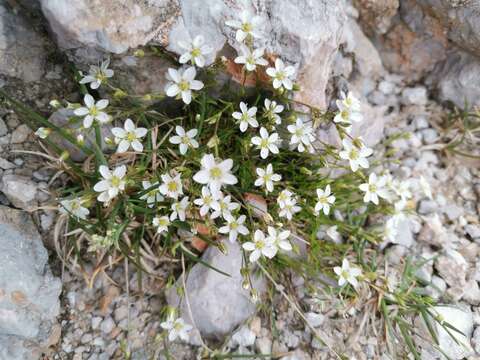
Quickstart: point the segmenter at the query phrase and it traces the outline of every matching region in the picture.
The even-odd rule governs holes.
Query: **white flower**
[[[104,165],[99,166],[99,171],[103,178],[104,179],[95,184],[93,190],[100,193],[97,198],[101,202],[107,202],[116,197],[119,193],[125,189],[126,182],[124,179],[127,170],[125,165],[118,166],[111,172],[108,167]]]
[[[225,22],[227,26],[237,29],[236,34],[236,40],[239,42],[243,42],[247,37],[258,38],[262,37],[260,30],[262,27],[264,21],[262,17],[253,14],[247,10],[243,10],[238,14],[239,20],[229,20]]]
[[[89,74],[84,76],[80,81],[80,84],[85,84],[90,83],[90,89],[98,89],[102,83],[106,82],[108,78],[110,78],[114,75],[114,71],[108,68],[110,62],[107,58],[107,60],[102,62],[100,66],[91,65],[89,70]]]
[[[137,128],[131,119],[126,119],[124,124],[124,128],[115,127],[111,130],[115,138],[114,140],[116,144],[118,144],[117,152],[122,153],[126,152],[131,146],[133,150],[139,152],[143,152],[143,146],[140,139],[146,135],[148,130],[145,128]]]
[[[369,168],[369,163],[366,158],[373,154],[373,150],[363,145],[363,142],[360,141],[361,146],[359,148],[348,139],[346,137],[342,142],[343,146],[343,150],[339,152],[339,157],[345,160],[348,160],[351,168],[353,172],[356,172],[360,167],[365,168]]]
[[[290,201],[294,194],[288,190],[286,188],[284,191],[283,189],[277,198],[277,202],[281,208],[285,207],[286,203]]]
[[[256,49],[252,51],[246,46],[242,44],[240,47],[240,51],[241,55],[237,56],[234,60],[235,63],[240,64],[244,64],[247,71],[255,71],[257,65],[264,66],[268,65],[268,61],[263,58],[264,52],[264,48]]]
[[[330,211],[330,207],[335,201],[335,196],[332,195],[330,185],[327,185],[325,189],[326,190],[318,189],[316,190],[317,194],[318,200],[315,206],[315,213],[317,214],[322,210],[325,215],[328,215]]]
[[[185,155],[189,147],[198,148],[199,146],[198,142],[193,138],[197,135],[198,131],[196,128],[192,129],[187,132],[185,132],[184,128],[180,126],[176,126],[175,130],[177,135],[170,137],[169,141],[173,144],[179,144],[179,148],[180,154]]]
[[[393,217],[389,219],[388,219],[385,226],[383,235],[384,239],[388,241],[388,242],[395,243],[397,242],[398,228],[398,224],[397,220]]]
[[[211,215],[211,219],[215,219],[221,216],[226,220],[228,216],[230,216],[232,211],[234,211],[240,208],[240,204],[231,201],[231,195],[224,196],[220,191],[218,194],[219,196],[216,201],[212,203],[211,207],[213,211]]]
[[[271,101],[270,99],[266,98],[264,101],[264,107],[265,113],[264,115],[275,122],[276,125],[281,124],[281,119],[279,115],[278,114],[282,112],[284,110],[284,106],[280,104],[277,104],[276,101]]]
[[[430,185],[428,181],[422,176],[420,176],[419,180],[419,184],[423,192],[429,199],[433,199],[432,190]]]
[[[295,197],[292,197],[284,201],[283,205],[280,205],[279,217],[284,217],[288,219],[288,220],[292,220],[293,215],[298,212],[301,211],[301,207],[297,205],[297,201]]]
[[[232,117],[240,121],[240,131],[244,133],[247,129],[249,125],[255,128],[259,126],[258,122],[256,118],[257,107],[251,107],[250,110],[244,102],[240,102],[240,106],[241,112],[236,112],[232,113]]]
[[[334,267],[334,271],[339,277],[338,281],[338,285],[341,286],[345,285],[348,281],[352,286],[356,287],[358,284],[357,276],[358,278],[362,273],[360,269],[356,267],[351,267],[347,259],[343,259],[341,267]]]
[[[209,45],[204,45],[205,41],[203,35],[198,35],[191,41],[188,42],[180,41],[179,40],[178,45],[183,49],[187,51],[179,57],[179,63],[184,64],[190,61],[194,65],[202,68],[205,64],[205,55],[209,54],[214,50]]]
[[[262,159],[266,159],[270,151],[274,154],[278,154],[279,150],[277,145],[279,138],[278,134],[276,133],[269,135],[267,130],[263,126],[260,129],[260,137],[256,136],[251,139],[252,144],[257,146],[260,151],[260,155]]]
[[[295,124],[291,124],[287,126],[287,130],[292,134],[290,144],[297,146],[297,150],[300,152],[304,152],[306,148],[311,152],[313,152],[313,148],[311,142],[315,140],[313,133],[313,128],[308,124],[304,124],[300,118],[297,118]]]
[[[258,168],[257,167],[256,172],[258,176],[254,184],[256,186],[261,186],[265,187],[267,192],[272,192],[274,187],[274,186],[273,182],[277,182],[281,180],[281,175],[274,173],[272,164],[268,164],[266,168],[267,169]]]
[[[173,221],[178,218],[181,221],[185,221],[186,217],[186,211],[189,205],[189,199],[188,197],[184,197],[179,201],[175,201],[171,206],[172,213],[171,213],[170,217],[170,221]]]
[[[170,224],[170,220],[168,216],[156,216],[155,218],[154,216],[152,223],[157,229],[157,233],[160,234],[166,232],[168,232],[168,228]]]
[[[153,184],[149,181],[142,181],[142,186],[144,190],[150,189],[150,190],[139,198],[142,200],[146,200],[148,207],[152,207],[157,203],[163,201],[164,199],[160,192],[158,182],[153,183]]]
[[[49,135],[51,133],[51,129],[50,128],[40,127],[35,131],[35,135],[42,139],[46,139]]]
[[[105,99],[99,100],[96,104],[94,98],[89,94],[85,94],[84,99],[85,107],[80,107],[74,110],[74,114],[80,117],[84,117],[83,124],[84,128],[90,128],[94,120],[97,120],[101,124],[107,123],[110,119],[106,113],[101,111],[107,107],[109,102]]]
[[[173,177],[169,173],[161,175],[162,183],[159,189],[162,194],[166,196],[177,200],[179,195],[183,195],[183,187],[181,179],[181,174],[178,174]]]
[[[246,219],[246,215],[241,215],[237,218],[229,214],[225,218],[227,224],[219,228],[219,232],[223,234],[229,234],[229,241],[232,243],[237,240],[238,234],[245,235],[249,234],[249,231],[246,226],[243,225]]]
[[[172,97],[176,97],[180,95],[184,103],[188,105],[192,99],[192,90],[196,91],[202,89],[204,86],[203,82],[196,80],[195,81],[196,71],[194,67],[189,67],[185,69],[184,68],[177,70],[170,68],[168,69],[167,78],[169,81],[165,87],[165,91],[167,96]]]
[[[341,95],[341,99],[336,101],[337,106],[339,111],[334,118],[334,122],[338,123],[341,122],[350,124],[353,122],[360,122],[363,120],[363,116],[360,111],[361,111],[360,102],[350,91],[347,96],[342,91]]]
[[[218,193],[223,185],[233,185],[237,183],[237,178],[230,172],[233,165],[233,159],[220,160],[218,163],[212,154],[205,154],[201,160],[201,169],[193,176],[193,180],[198,183],[208,185],[212,193]]]
[[[168,331],[168,340],[173,341],[178,338],[184,341],[188,341],[189,337],[189,333],[193,327],[184,322],[182,318],[173,319],[169,318],[168,320],[160,324],[162,328]]]
[[[383,177],[378,177],[374,172],[369,175],[368,183],[364,183],[359,186],[360,190],[364,191],[365,193],[363,200],[365,203],[372,202],[378,206],[379,200],[379,196],[385,199],[389,197],[388,191],[385,186],[386,184],[386,179]]]
[[[242,245],[243,249],[247,251],[251,252],[249,258],[250,262],[256,262],[262,255],[270,259],[274,257],[277,252],[277,248],[270,238],[265,238],[265,234],[260,230],[256,230],[254,234],[253,242],[247,242]]]
[[[201,207],[199,212],[202,217],[205,216],[216,202],[218,198],[218,196],[216,196],[212,195],[208,187],[209,186],[203,186],[202,189],[202,197],[194,200],[194,204]]]
[[[293,66],[285,66],[284,62],[278,57],[275,62],[275,67],[267,68],[266,72],[269,76],[273,78],[273,86],[275,90],[283,86],[286,90],[292,90],[293,86],[292,78],[295,73],[295,70]]]
[[[288,240],[290,236],[290,231],[286,230],[282,231],[274,228],[275,227],[268,226],[268,232],[267,241],[270,243],[274,244],[277,249],[281,249],[286,251],[290,251],[292,250],[292,246],[289,240]]]
[[[71,215],[80,219],[81,219],[85,220],[89,214],[89,210],[85,207],[83,205],[84,201],[80,198],[77,198],[73,199],[68,199],[60,201],[60,205],[59,210],[62,213]]]
[[[406,180],[402,181],[398,180],[393,180],[391,184],[391,187],[397,195],[398,196],[403,200],[405,200],[410,199],[413,195],[410,189],[410,181]]]

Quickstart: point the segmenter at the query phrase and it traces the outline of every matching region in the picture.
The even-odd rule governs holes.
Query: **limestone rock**
[[[399,0],[354,0],[354,4],[359,13],[360,21],[365,28],[370,32],[382,34],[386,33],[391,24],[392,18],[396,15],[399,5]]]
[[[0,206],[0,271],[0,358],[12,360],[27,360],[39,358],[43,348],[48,346],[49,338],[54,330],[53,326],[60,307],[59,297],[61,290],[61,283],[59,279],[52,276],[47,264],[48,254],[36,229],[29,215],[24,212]]]
[[[176,290],[177,286],[182,288],[182,279],[177,279],[177,285],[167,292],[167,301],[172,306],[180,308],[181,316],[188,322],[196,325],[201,334],[206,337],[220,339],[254,314],[256,309],[255,304],[250,300],[249,291],[242,288],[242,278],[240,271],[242,264],[242,256],[240,246],[236,243],[225,242],[228,254],[224,254],[214,247],[209,247],[202,256],[203,261],[218,269],[227,273],[230,278],[199,263],[193,266],[187,275],[186,282],[186,290],[194,321],[190,317],[189,311],[185,299],[179,299]],[[254,288],[260,291],[264,288],[264,282],[258,278]]]
[[[31,82],[40,80],[44,72],[46,57],[43,40],[28,24],[26,20],[10,11],[5,0],[0,0],[0,74],[18,78],[26,82]]]
[[[464,52],[458,51],[456,52],[451,52],[445,62],[438,66],[438,70],[429,78],[429,82],[436,84],[439,99],[443,101],[450,101],[463,110],[466,105],[470,107],[476,106],[480,106],[480,62],[478,58]]]
[[[7,174],[9,175],[4,175],[0,183],[0,189],[5,195],[8,199],[15,207],[26,210],[30,210],[34,208],[37,204],[36,196],[38,187],[37,184],[27,177],[11,174]]]

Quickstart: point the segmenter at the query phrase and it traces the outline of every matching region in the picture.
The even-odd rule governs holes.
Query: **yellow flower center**
[[[355,160],[359,158],[359,154],[358,150],[352,148],[350,151],[349,156],[350,159]]]
[[[255,243],[256,248],[261,250],[262,249],[265,247],[265,242],[262,240],[260,240]]]
[[[198,48],[193,48],[191,52],[191,54],[192,58],[193,58],[197,57],[201,55],[201,50]]]
[[[185,136],[181,137],[181,142],[184,144],[189,145],[190,143],[190,138],[188,136]]]
[[[133,132],[128,132],[126,137],[127,141],[132,142],[136,140],[137,138],[135,133]]]
[[[269,143],[268,139],[262,139],[260,145],[261,148],[265,148],[268,147]]]
[[[169,190],[171,192],[176,192],[178,190],[178,186],[176,182],[174,181],[172,181],[167,184],[168,191]]]
[[[218,167],[214,167],[210,169],[210,174],[211,178],[216,179],[220,178],[222,174],[222,170]]]
[[[276,79],[281,80],[285,79],[286,75],[284,71],[278,71],[275,76]]]
[[[186,80],[182,80],[178,85],[181,91],[185,91],[189,90],[190,86],[189,82],[185,81]]]
[[[111,185],[114,187],[119,187],[119,186],[121,183],[121,179],[119,177],[115,176],[114,175],[111,179]]]
[[[253,30],[253,26],[248,22],[244,22],[246,23],[243,23],[241,28],[244,32],[249,33]]]
[[[98,115],[98,110],[94,104],[90,109],[90,111],[89,109],[90,115],[94,116]]]
[[[369,187],[369,191],[373,193],[375,193],[377,190],[377,186],[373,184],[370,184]]]
[[[238,223],[234,222],[233,221],[230,225],[231,230],[236,230],[238,227]]]

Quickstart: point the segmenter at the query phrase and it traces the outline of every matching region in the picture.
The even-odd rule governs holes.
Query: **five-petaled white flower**
[[[235,202],[231,201],[231,195],[224,196],[220,191],[218,194],[219,196],[216,201],[212,203],[211,207],[213,211],[211,215],[211,219],[215,219],[221,216],[226,220],[229,215],[234,211],[240,208],[240,204]]]
[[[264,52],[264,48],[254,49],[253,51],[248,47],[242,44],[240,47],[240,55],[235,58],[234,62],[238,64],[244,64],[247,71],[255,71],[257,65],[264,66],[268,66],[268,61],[263,58]]]
[[[147,193],[146,193],[139,198],[142,200],[146,200],[148,207],[152,207],[157,203],[163,201],[164,199],[160,192],[159,188],[159,184],[158,182],[152,183],[149,181],[144,181],[146,180],[142,181],[142,186],[144,190],[145,190],[149,189]]]
[[[239,121],[240,123],[240,131],[244,133],[247,129],[249,125],[255,128],[259,126],[258,122],[256,118],[257,107],[254,106],[250,108],[248,108],[247,104],[243,102],[240,102],[240,108],[241,112],[236,112],[232,113],[232,117]]]
[[[168,232],[168,228],[170,224],[170,220],[168,216],[156,216],[155,218],[154,216],[152,223],[157,229],[157,233],[160,234],[166,232]]]
[[[209,54],[214,50],[209,45],[205,45],[205,38],[201,35],[197,35],[194,39],[188,42],[180,41],[179,40],[178,45],[183,49],[187,51],[181,55],[179,61],[182,65],[190,61],[192,65],[200,67],[204,67],[205,63],[205,55]]]
[[[348,281],[352,286],[356,287],[358,284],[357,276],[358,278],[362,273],[359,268],[350,266],[350,265],[347,259],[343,259],[341,267],[334,267],[334,271],[339,277],[338,281],[338,285],[341,286],[345,285]]]
[[[411,184],[409,180],[393,180],[391,183],[391,187],[398,197],[399,196],[402,200],[406,200],[411,199],[413,195],[410,189]]]
[[[344,92],[341,92],[341,99],[335,101],[339,110],[339,111],[334,118],[334,122],[339,123],[341,122],[349,124],[353,122],[361,122],[363,119],[363,115],[361,114],[361,110],[360,101],[350,92],[346,96]]]
[[[201,192],[202,192],[202,196],[201,197],[194,200],[194,204],[200,207],[200,208],[199,212],[202,217],[204,216],[212,209],[212,205],[217,201],[218,197],[211,194],[210,190],[207,186],[203,186]]]
[[[219,232],[223,234],[228,234],[230,243],[237,241],[238,234],[245,235],[249,234],[249,231],[245,225],[243,225],[246,219],[246,215],[241,215],[237,218],[230,214],[225,217],[227,224],[219,228]]]
[[[265,187],[267,193],[272,192],[274,187],[274,183],[272,182],[277,182],[281,180],[281,175],[274,173],[272,164],[268,164],[266,168],[265,169],[259,168],[255,169],[258,176],[254,184],[256,186],[261,186]]]
[[[220,160],[217,162],[212,154],[205,154],[201,160],[201,169],[193,176],[193,180],[201,184],[208,185],[213,194],[217,194],[223,185],[233,185],[237,183],[237,179],[231,172],[233,161],[232,159]]]
[[[35,135],[42,139],[46,139],[48,137],[52,130],[50,128],[40,127],[35,131]]]
[[[84,117],[83,122],[83,126],[86,128],[90,128],[94,120],[97,120],[101,124],[107,123],[111,119],[106,112],[100,111],[107,107],[109,102],[105,99],[100,100],[96,103],[94,99],[90,94],[85,94],[84,99],[85,107],[80,107],[74,110],[74,114],[80,117]]]
[[[166,174],[161,175],[162,183],[159,188],[161,193],[166,196],[177,200],[179,195],[183,195],[183,187],[181,179],[181,174],[176,174],[173,178],[170,174],[166,173]]]
[[[198,148],[199,146],[198,142],[193,138],[198,134],[198,130],[194,128],[186,132],[184,128],[180,126],[176,126],[175,130],[177,135],[170,137],[169,142],[176,145],[179,144],[179,148],[180,154],[185,155],[189,147]]]
[[[283,208],[286,204],[286,203],[290,201],[294,195],[295,194],[286,189],[285,189],[281,191],[277,198],[277,203],[279,204],[280,208]]]
[[[89,214],[89,210],[85,207],[83,205],[84,201],[80,198],[76,198],[74,199],[68,199],[60,201],[60,205],[59,209],[61,213],[68,214],[77,218],[85,220]]]
[[[106,165],[102,165],[99,167],[99,171],[103,179],[94,185],[93,190],[100,193],[97,198],[99,202],[107,202],[116,197],[119,193],[125,189],[126,182],[124,178],[126,174],[126,165],[117,166],[112,172]]]
[[[251,139],[251,143],[256,146],[260,151],[260,155],[262,159],[266,159],[271,151],[274,154],[278,154],[279,152],[278,146],[277,146],[279,139],[278,133],[273,133],[269,135],[267,130],[263,126],[260,129],[260,137],[256,136]]]
[[[331,195],[331,190],[330,185],[327,185],[325,189],[326,190],[318,189],[316,191],[318,200],[315,206],[315,213],[318,214],[322,210],[325,215],[328,215],[330,211],[330,207],[335,201],[335,197],[332,193]]]
[[[357,139],[360,144],[353,144],[348,138],[344,138],[342,142],[343,146],[343,150],[339,152],[339,157],[345,160],[348,160],[351,168],[353,172],[356,172],[360,167],[365,168],[369,168],[369,163],[367,159],[373,152],[373,150],[365,146],[361,140]]]
[[[168,97],[176,97],[180,95],[183,101],[187,105],[191,103],[192,97],[192,91],[196,91],[202,89],[204,86],[203,82],[196,80],[195,81],[196,71],[194,67],[190,67],[177,70],[170,68],[168,69],[167,78],[169,81],[165,87],[165,91]]]
[[[284,110],[284,106],[280,104],[277,104],[277,102],[266,98],[264,101],[264,116],[271,120],[273,120],[275,124],[279,125],[280,123],[281,125],[281,119],[279,115],[278,114],[282,112]]]
[[[256,262],[262,255],[270,259],[274,257],[277,253],[277,249],[272,239],[270,238],[266,238],[264,233],[260,230],[256,230],[253,238],[253,242],[247,242],[242,245],[243,249],[247,251],[251,252],[249,258],[250,262]]]
[[[170,216],[170,220],[173,221],[177,219],[177,218],[181,221],[185,221],[186,217],[186,212],[189,205],[189,199],[188,197],[184,197],[179,201],[175,201],[171,206],[171,208],[172,212]]]
[[[168,332],[168,340],[173,341],[178,338],[184,341],[188,341],[189,337],[189,333],[193,326],[186,324],[184,320],[181,318],[174,319],[170,318],[166,321],[161,323],[160,326]]]
[[[226,25],[237,29],[236,34],[236,39],[238,42],[242,42],[250,36],[252,38],[257,38],[257,39],[262,37],[260,30],[262,27],[264,20],[261,16],[256,15],[252,14],[249,10],[243,10],[238,14],[239,20],[226,20]]]
[[[290,236],[290,231],[288,230],[284,230],[276,229],[272,226],[268,226],[268,234],[267,238],[269,243],[273,243],[275,245],[276,249],[280,249],[286,251],[290,251],[292,250],[292,246],[289,240],[288,240]]]
[[[378,177],[374,172],[369,175],[368,183],[364,183],[359,186],[360,190],[364,191],[365,193],[363,200],[365,203],[372,202],[378,206],[379,201],[379,197],[388,198],[389,194],[388,193],[388,189],[385,187],[386,183],[386,179],[383,177]]]
[[[288,220],[292,220],[293,215],[298,212],[301,211],[301,207],[297,205],[297,201],[296,197],[292,196],[293,197],[287,198],[281,205],[279,202],[280,209],[279,213],[279,217],[284,217],[288,219]]]
[[[98,89],[102,83],[106,82],[108,78],[110,78],[114,75],[114,71],[108,68],[110,62],[108,58],[107,60],[103,61],[100,66],[91,65],[89,70],[89,74],[84,76],[80,81],[80,84],[85,84],[90,83],[90,89]]]
[[[115,138],[114,140],[116,144],[118,144],[117,152],[122,153],[126,152],[131,146],[133,150],[139,152],[143,152],[143,146],[140,139],[146,135],[148,130],[141,127],[137,128],[131,119],[126,119],[124,124],[124,128],[116,127],[111,130]]]
[[[304,123],[301,118],[297,118],[295,124],[291,124],[287,126],[287,130],[292,134],[290,144],[296,146],[299,152],[304,152],[306,148],[311,152],[313,152],[313,148],[311,144],[315,139],[311,125]]]
[[[283,86],[286,90],[292,90],[293,84],[292,78],[295,73],[295,70],[293,66],[285,66],[284,62],[278,57],[275,62],[275,67],[267,68],[266,72],[269,76],[273,78],[273,86],[275,90]]]

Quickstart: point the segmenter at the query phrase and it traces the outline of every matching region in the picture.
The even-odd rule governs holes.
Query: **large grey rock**
[[[0,191],[4,193],[8,200],[16,207],[25,210],[33,210],[38,203],[36,198],[37,194],[38,185],[29,178],[23,176],[12,174],[7,174],[2,177],[0,184]]]
[[[436,84],[438,96],[441,101],[451,101],[458,107],[463,109],[466,105],[470,107],[475,106],[480,106],[480,59],[465,52],[457,51],[449,54],[448,58],[436,70],[429,79],[430,83]]]
[[[186,290],[194,321],[192,321],[185,299],[180,300],[176,290],[178,286],[182,290],[182,278],[178,278],[176,286],[171,288],[167,293],[167,301],[172,306],[180,308],[181,316],[188,322],[196,325],[201,334],[205,337],[220,339],[254,314],[257,307],[252,301],[247,290],[242,287],[242,278],[240,271],[242,264],[242,252],[238,243],[225,242],[228,254],[224,254],[214,247],[209,247],[202,256],[203,261],[220,270],[227,273],[230,278],[199,263],[193,266],[187,275],[186,282]],[[265,285],[262,279],[255,279],[254,288],[261,292]]]
[[[44,72],[44,68],[46,59],[46,54],[42,37],[35,32],[28,24],[26,20],[11,12],[4,0],[0,0],[0,74],[18,78],[24,81],[29,82],[40,80]]]
[[[59,45],[62,49],[71,51],[77,61],[87,61],[97,57],[103,52],[117,54],[125,52],[129,49],[144,45],[156,37],[161,38],[165,36],[164,31],[173,20],[172,16],[178,11],[177,0],[150,0],[146,1],[132,0],[121,1],[113,0],[40,0],[43,12],[49,23]]]
[[[416,0],[427,12],[432,14],[439,19],[448,32],[448,37],[459,46],[479,56],[480,56],[480,0],[471,0],[467,1],[455,0]]]
[[[47,264],[48,254],[36,229],[29,215],[25,212],[0,206],[0,352],[0,359],[17,360],[25,360],[38,359],[43,349],[49,346],[54,332],[55,319],[59,312],[59,297],[61,290],[61,283],[59,279],[52,276]]]

